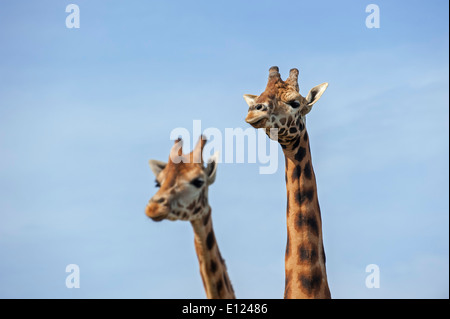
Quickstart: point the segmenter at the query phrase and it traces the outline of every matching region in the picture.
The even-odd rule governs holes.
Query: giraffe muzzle
[[[256,128],[260,128],[265,127],[265,125],[268,119],[268,115],[266,111],[252,110],[253,111],[249,111],[249,112],[245,120],[245,121],[251,125]]]
[[[159,203],[151,201],[147,206],[146,209],[146,215],[154,221],[159,222],[157,221],[161,221],[166,218],[169,213],[169,211],[166,206],[160,205]]]

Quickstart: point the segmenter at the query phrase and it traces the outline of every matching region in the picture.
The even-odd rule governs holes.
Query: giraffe
[[[287,228],[287,240],[285,256],[285,285],[284,298],[288,299],[309,298],[331,298],[326,272],[326,261],[323,243],[321,214],[318,200],[316,180],[312,164],[308,134],[305,125],[305,117],[327,88],[328,83],[323,83],[311,89],[305,99],[299,92],[298,79],[299,71],[295,68],[290,70],[289,76],[284,82],[281,78],[278,67],[274,66],[269,69],[269,79],[265,90],[260,96],[245,94],[244,98],[249,106],[246,122],[256,128],[263,128],[270,137],[270,129],[277,129],[278,134],[277,139],[282,148],[285,158],[285,176],[287,195],[287,210],[286,214]]]
[[[191,153],[182,155],[182,139],[177,139],[172,149],[167,163],[155,160],[149,160],[151,169],[156,177],[156,187],[160,187],[155,195],[151,198],[146,208],[146,215],[156,222],[165,219],[190,221],[194,232],[194,242],[199,264],[201,276],[206,293],[207,299],[234,299],[235,295],[224,260],[221,255],[214,233],[211,214],[211,208],[208,202],[208,187],[215,181],[218,158],[218,152],[209,159],[206,168],[203,164],[202,154],[206,139],[202,135]]]

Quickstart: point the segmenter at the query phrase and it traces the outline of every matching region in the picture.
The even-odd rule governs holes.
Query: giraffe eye
[[[159,182],[156,180],[155,181],[155,187],[159,188],[161,186]]]
[[[204,182],[202,179],[198,178],[197,178],[193,180],[192,179],[191,184],[198,188],[201,188],[199,187],[203,186]]]
[[[288,104],[293,108],[297,108],[301,105],[300,104],[299,102],[294,100],[295,101],[291,101],[286,104]]]

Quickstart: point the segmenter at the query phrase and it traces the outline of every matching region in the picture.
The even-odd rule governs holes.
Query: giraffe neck
[[[322,224],[315,176],[312,165],[308,135],[305,129],[289,146],[284,148],[287,197],[287,242],[285,258],[285,265],[286,277],[284,297],[293,299],[304,298],[331,298],[327,280],[322,233]]]
[[[220,253],[218,245],[214,233],[212,222],[210,205],[205,208],[207,212],[202,219],[198,219],[191,221],[195,234],[194,241],[200,268],[200,272],[206,293],[208,299],[235,299],[235,294],[228,275],[225,263]]]

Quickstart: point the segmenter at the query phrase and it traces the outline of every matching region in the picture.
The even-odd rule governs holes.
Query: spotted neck
[[[212,222],[210,205],[205,208],[207,211],[202,219],[198,219],[191,221],[194,231],[194,241],[200,268],[200,272],[206,293],[208,299],[235,299],[235,294],[228,275],[225,262],[222,258],[214,233]]]
[[[312,164],[308,135],[305,128],[298,137],[287,146],[282,147],[285,157],[285,166],[287,197],[287,241],[285,259],[285,291],[284,295],[285,299],[314,298],[332,298],[328,286],[325,263],[325,254],[323,245],[321,217],[315,176]]]

